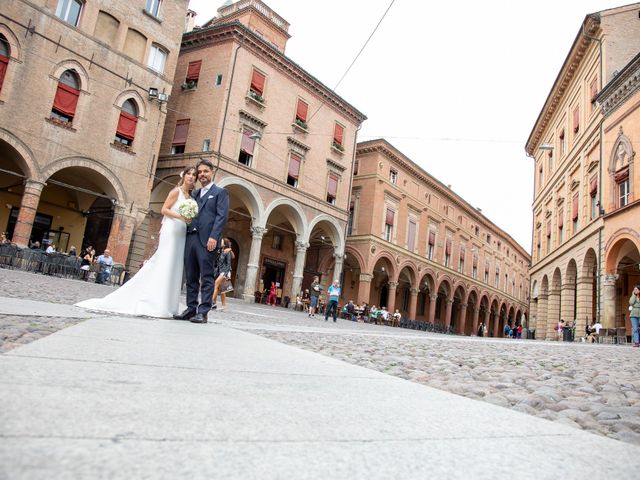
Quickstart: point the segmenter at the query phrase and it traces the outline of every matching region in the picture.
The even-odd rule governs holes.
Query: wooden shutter
[[[342,145],[343,143],[344,128],[340,125],[336,123],[334,129],[334,135],[333,142],[339,145]]]
[[[54,100],[53,108],[58,111],[68,116],[74,117],[80,92],[74,88],[59,82]]]
[[[176,122],[176,126],[173,139],[172,144],[177,145],[182,145],[186,144],[187,137],[190,123],[190,119],[181,119]]]
[[[614,177],[614,179],[616,183],[620,183],[626,181],[629,177],[629,170],[628,166],[622,170],[616,173]]]
[[[262,96],[264,92],[264,88],[266,76],[254,69],[252,75],[251,84],[250,89],[259,95]]]
[[[573,198],[572,205],[572,220],[575,221],[578,219],[579,213],[579,201],[577,193]]]
[[[386,225],[393,226],[394,224],[394,212],[391,208],[387,208],[386,215],[385,223]]]
[[[0,91],[1,91],[3,83],[7,68],[8,68],[8,62],[10,60],[6,57],[2,55],[0,55]]]
[[[591,179],[590,184],[590,196],[594,197],[597,193],[598,187],[598,181],[597,176],[595,176]]]
[[[328,194],[334,198],[337,196],[338,176],[332,173],[329,176],[328,186],[327,190]]]
[[[253,156],[255,144],[255,139],[250,138],[254,132],[247,130],[243,130],[243,134],[241,142],[241,151]]]
[[[203,61],[199,60],[198,61],[190,62],[188,66],[186,78],[186,82],[193,81],[198,81],[201,68],[201,64],[202,62]]]

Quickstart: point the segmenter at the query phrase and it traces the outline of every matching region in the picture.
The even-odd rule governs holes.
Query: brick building
[[[480,321],[484,321],[491,336],[501,336],[505,322],[527,326],[530,257],[524,249],[507,234],[449,188],[427,173],[385,140],[381,139],[358,143],[350,208],[350,218],[345,256],[343,299],[385,307],[390,311],[400,310],[403,317],[445,326],[460,334],[475,335]]]
[[[0,23],[0,206],[0,228],[7,230],[14,243],[24,247],[31,241],[52,242],[61,250],[92,244],[100,251],[109,245],[116,262],[126,262],[133,232],[145,216],[166,112],[156,93],[170,94],[180,39],[184,28],[188,0],[137,0],[133,1],[83,0],[15,0],[2,3]],[[150,99],[150,88],[154,89],[155,97]]]
[[[631,188],[638,188],[633,169],[633,141],[638,142],[637,114],[629,100],[621,106],[617,75],[640,51],[640,4],[636,3],[586,16],[526,143],[526,153],[535,159],[533,218],[533,259],[531,271],[531,319],[537,330],[536,339],[555,338],[554,328],[560,319],[577,322],[577,332],[582,334],[586,323],[598,319],[609,328],[630,326],[617,305],[625,294],[632,269],[625,270],[624,276],[617,273],[622,264],[625,269],[638,255],[637,222],[629,221],[629,215],[638,217],[636,201]],[[603,124],[603,110],[598,104],[605,99],[615,105]],[[604,87],[609,93],[600,99],[598,95]],[[612,91],[618,96],[611,99]]]
[[[230,216],[224,235],[231,239],[236,256],[232,271],[236,295],[248,301],[259,300],[272,281],[279,283],[278,302],[284,302],[286,297],[293,299],[318,273],[325,284],[341,275],[347,219],[352,166],[357,130],[366,117],[285,55],[289,24],[261,0],[247,0],[223,5],[213,20],[183,36],[174,83],[179,86],[171,97],[157,170],[158,181],[152,193],[151,206],[158,212],[169,190],[177,183],[179,171],[201,158],[209,158],[216,166],[215,183],[227,189],[230,195]],[[155,247],[155,232],[159,230],[160,214],[150,219],[149,255]]]

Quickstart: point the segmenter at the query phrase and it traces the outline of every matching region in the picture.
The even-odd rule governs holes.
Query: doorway
[[[266,257],[263,258],[262,275],[260,280],[261,284],[261,290],[263,293],[263,303],[266,303],[266,299],[272,282],[275,282],[277,289],[277,298],[276,303],[281,305],[286,268],[286,263]]]

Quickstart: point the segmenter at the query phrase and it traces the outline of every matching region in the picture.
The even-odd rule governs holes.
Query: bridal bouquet
[[[185,218],[190,220],[194,218],[198,215],[198,206],[195,200],[189,198],[179,205],[178,209],[178,213]]]

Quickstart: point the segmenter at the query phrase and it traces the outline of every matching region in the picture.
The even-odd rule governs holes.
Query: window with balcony
[[[308,104],[304,101],[298,98],[296,107],[295,124],[301,128],[305,130],[308,128],[307,122],[308,116]]]
[[[202,63],[202,60],[196,60],[198,61],[189,62],[185,78],[185,82],[182,86],[183,89],[192,89],[197,87]]]
[[[266,80],[266,76],[262,73],[255,69],[253,69],[252,74],[250,86],[248,95],[255,100],[261,103],[265,102],[264,101],[264,97]]]
[[[332,145],[335,148],[340,151],[344,151],[344,144],[343,146],[344,138],[344,127],[336,122],[334,126],[334,131]]]
[[[79,0],[59,0],[56,10],[56,16],[66,22],[74,26],[78,26],[79,20],[82,10],[83,6],[83,2]]]
[[[50,115],[50,119],[67,124],[71,124],[75,115],[80,92],[80,82],[79,77],[75,71],[70,69],[63,72],[59,79],[53,104]]]

